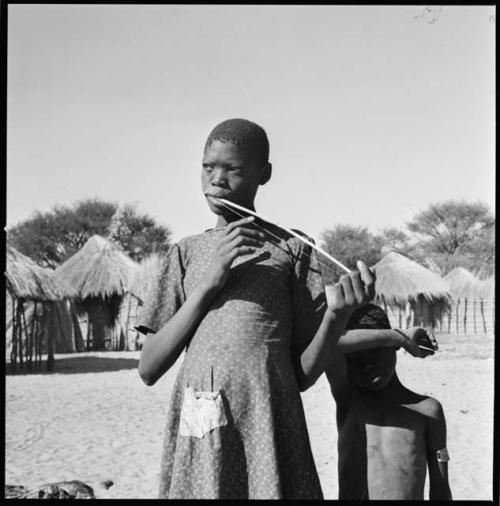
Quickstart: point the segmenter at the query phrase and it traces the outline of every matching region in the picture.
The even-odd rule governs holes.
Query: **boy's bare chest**
[[[339,428],[339,474],[355,489],[360,486],[368,489],[370,499],[390,499],[418,499],[423,492],[426,472],[426,447],[425,438],[426,424],[425,417],[410,406],[370,405],[365,404],[351,405],[348,413]]]

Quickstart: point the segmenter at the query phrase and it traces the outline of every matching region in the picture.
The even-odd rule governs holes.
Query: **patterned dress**
[[[322,319],[326,304],[322,278],[317,259],[311,248],[276,228],[267,227],[281,239],[270,237],[256,253],[236,258],[225,286],[215,298],[189,343],[170,398],[161,465],[160,498],[322,499],[322,493],[312,454],[297,378],[300,355],[313,337]],[[156,332],[175,313],[198,284],[209,264],[223,229],[217,228],[181,240],[170,249],[158,287],[158,304],[153,308],[146,308],[141,323]]]

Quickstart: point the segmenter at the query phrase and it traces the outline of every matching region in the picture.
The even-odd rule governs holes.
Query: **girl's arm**
[[[342,276],[339,282],[334,285],[331,299],[318,329],[313,339],[301,355],[298,376],[299,389],[303,391],[312,386],[320,375],[330,366],[330,375],[333,376],[330,365],[335,354],[352,352],[370,348],[391,346],[404,348],[414,356],[422,358],[434,352],[422,350],[418,345],[419,340],[431,341],[424,328],[416,327],[402,331],[398,329],[359,329],[346,331],[345,327],[353,311],[373,299],[375,288],[375,274],[367,268],[363,262],[358,261],[358,270]]]
[[[143,381],[149,386],[153,385],[176,361],[185,346],[194,333],[198,325],[205,314],[215,294],[212,290],[204,286],[199,286],[193,291],[180,308],[157,333],[146,336],[141,353],[138,370]]]
[[[226,283],[232,263],[239,256],[252,253],[263,244],[263,234],[245,226],[255,220],[252,216],[231,223],[227,227],[217,246],[211,263],[200,285],[192,292],[179,309],[156,334],[147,335],[140,355],[139,368],[139,373],[143,381],[148,385],[152,385],[173,365],[192,336],[206,313],[213,299]]]
[[[338,353],[337,345],[352,312],[357,308],[374,298],[375,276],[362,261],[358,261],[358,270],[342,276],[339,282],[334,285],[331,299],[328,303],[328,307],[325,311],[319,327],[310,343],[301,354],[297,375],[299,388],[302,392],[313,385],[317,379],[326,369],[330,363],[334,353]]]

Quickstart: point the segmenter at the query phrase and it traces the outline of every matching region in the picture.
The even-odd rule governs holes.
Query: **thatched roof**
[[[443,279],[448,282],[449,286],[450,292],[454,298],[469,297],[474,296],[477,292],[479,280],[474,274],[462,267],[457,267],[449,272]]]
[[[73,290],[55,277],[54,273],[51,269],[39,267],[35,262],[12,247],[7,244],[6,265],[6,287],[10,294],[18,298],[40,301],[51,301],[60,300],[74,295]]]
[[[155,296],[158,282],[163,270],[163,266],[166,258],[161,256],[157,253],[153,253],[142,261],[139,265],[132,287],[132,289],[136,296],[140,298],[142,301],[152,303],[151,298]]]
[[[495,299],[495,278],[496,277],[492,276],[484,280],[479,280],[479,294],[480,298],[487,299]]]
[[[390,252],[381,259],[378,263],[373,266],[376,273],[375,291],[377,296],[383,297],[388,304],[395,304],[404,305],[408,301],[416,301],[420,295],[430,302],[448,301],[450,297],[449,286],[439,275],[422,266],[406,257],[396,252]]]
[[[90,297],[105,297],[115,294],[122,295],[131,290],[135,275],[139,265],[128,257],[117,245],[98,235],[93,235],[80,250],[58,267],[55,271],[57,278],[65,280],[76,292],[78,298],[83,299]]]

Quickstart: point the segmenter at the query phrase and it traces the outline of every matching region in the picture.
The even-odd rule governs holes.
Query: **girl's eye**
[[[206,172],[210,172],[213,168],[213,166],[209,164],[202,164],[203,168]]]

